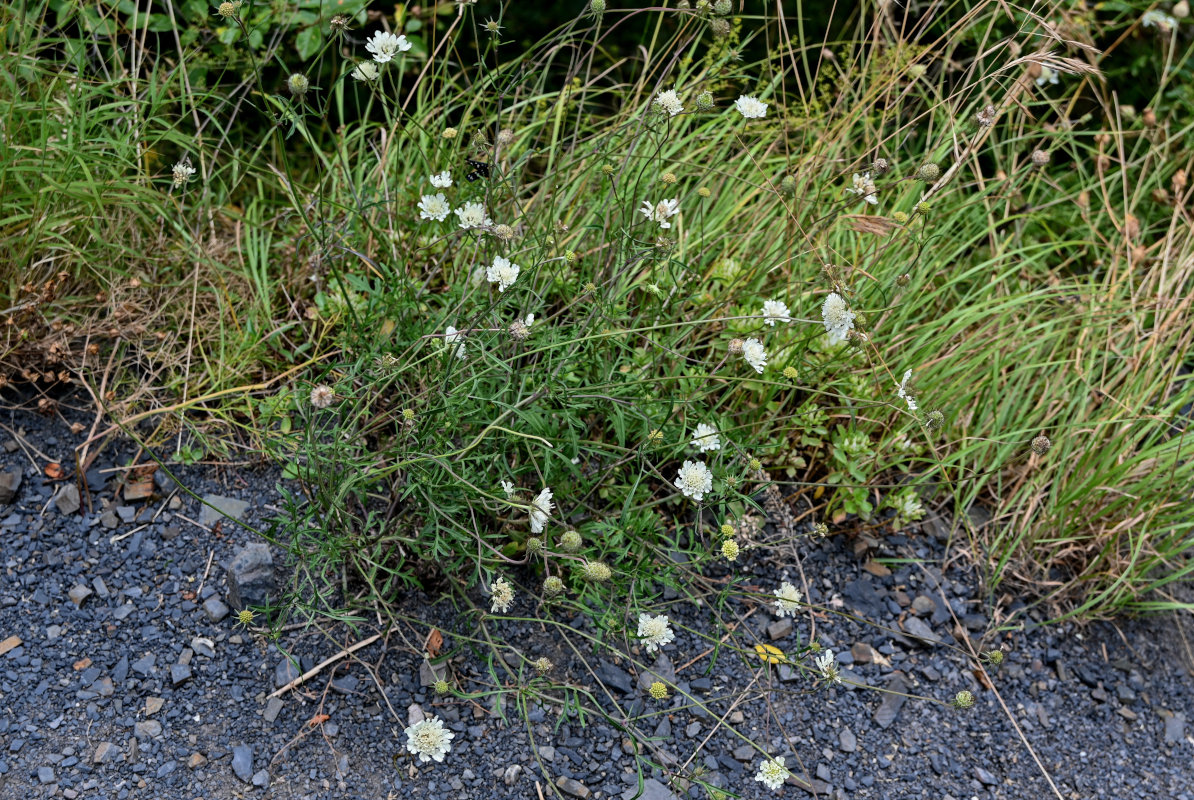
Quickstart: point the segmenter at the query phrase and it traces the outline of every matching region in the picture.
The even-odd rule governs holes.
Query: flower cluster
[[[785,757],[781,756],[773,759],[769,758],[760,762],[754,780],[763,783],[768,789],[779,790],[791,774],[785,765]]]
[[[859,196],[867,203],[874,205],[878,203],[877,196],[877,188],[871,179],[870,172],[861,174],[854,173],[852,180],[852,187],[846,189],[846,192]]]
[[[704,462],[696,462],[685,460],[679,471],[676,483],[677,488],[685,495],[699,501],[703,500],[705,494],[712,492],[712,474]]]
[[[702,453],[707,451],[718,450],[721,448],[721,443],[718,430],[715,426],[705,423],[699,423],[693,434],[692,442]]]
[[[643,207],[638,210],[650,221],[658,223],[660,229],[667,229],[671,227],[670,218],[679,212],[679,199],[674,198],[660,201],[653,205],[647,200],[643,200]]]
[[[850,332],[854,327],[855,313],[849,309],[841,295],[835,292],[829,294],[824,301],[822,307],[823,324],[829,336],[830,344],[836,344],[845,340]]]
[[[640,614],[638,622],[638,636],[642,641],[647,652],[651,653],[673,641],[675,637],[666,615],[653,616],[646,614]]]
[[[507,613],[513,601],[514,595],[512,586],[503,578],[498,578],[494,580],[491,589],[491,610],[495,613]]]
[[[794,617],[800,608],[803,597],[801,592],[788,581],[783,581],[779,589],[774,592],[776,613],[778,617],[790,616]]]
[[[421,762],[427,762],[433,760],[437,762],[443,762],[445,756],[451,749],[451,742],[455,734],[445,729],[441,719],[433,717],[413,724],[404,730],[407,737],[407,748],[409,752],[417,756]]]
[[[408,39],[403,35],[397,35],[384,31],[376,31],[371,39],[366,42],[366,49],[372,56],[374,62],[381,64],[389,62],[401,52],[409,51],[412,46]]]

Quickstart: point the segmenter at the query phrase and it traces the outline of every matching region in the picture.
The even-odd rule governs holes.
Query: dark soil
[[[521,713],[510,677],[479,648],[461,648],[447,665],[455,688],[476,698],[436,697],[420,652],[430,625],[443,632],[448,653],[457,635],[477,635],[477,617],[464,602],[408,594],[396,610],[402,621],[388,629],[368,623],[288,630],[274,643],[210,601],[229,602],[225,564],[256,536],[244,527],[204,515],[204,506],[159,472],[151,497],[133,501],[116,496],[121,468],[138,450],[130,441],[109,445],[87,474],[89,491],[73,510],[74,416],[46,418],[22,410],[1,414],[0,473],[21,473],[14,498],[0,506],[0,651],[0,796],[88,798],[401,798],[537,798],[561,789],[566,797],[631,798],[709,797],[701,782],[744,798],[777,797],[753,780],[760,749],[785,758],[795,774],[781,795],[844,798],[1043,798],[1055,796],[996,696],[982,685],[963,642],[1006,650],[1005,664],[991,671],[1000,697],[1064,798],[1194,798],[1194,742],[1185,723],[1194,713],[1190,650],[1178,617],[995,632],[964,557],[948,560],[941,524],[887,537],[871,552],[855,556],[854,541],[841,534],[822,541],[801,537],[777,550],[746,550],[733,570],[706,575],[711,581],[734,577],[741,588],[769,594],[785,576],[773,553],[792,553],[786,575],[819,605],[868,618],[867,626],[835,614],[801,615],[787,627],[766,603],[735,598],[715,607],[678,596],[666,609],[678,636],[658,661],[630,647],[622,656],[593,650],[581,634],[599,634],[588,617],[561,618],[562,626],[491,620],[486,625],[514,670],[542,654],[554,661],[549,696],[576,698],[561,685],[590,692],[603,712],[561,716],[562,705],[533,702]],[[964,688],[977,698],[969,711],[849,686],[825,689],[786,665],[769,668],[724,648],[715,653],[707,637],[726,633],[715,617],[736,625],[735,641],[746,647],[761,641],[791,652],[814,626],[819,640],[834,650],[848,681],[947,701]],[[180,482],[197,495],[247,501],[242,521],[258,526],[275,512],[277,469],[199,466],[177,468]],[[443,764],[417,764],[405,753],[403,728],[419,713],[436,714],[457,734]],[[266,697],[294,674],[279,646],[306,668],[377,632],[381,638],[272,703]],[[645,695],[644,664],[675,676],[679,691],[661,705]],[[556,612],[540,605],[522,580],[512,614],[552,620]],[[63,480],[46,477],[47,456],[66,468]],[[909,558],[888,575],[874,558]]]

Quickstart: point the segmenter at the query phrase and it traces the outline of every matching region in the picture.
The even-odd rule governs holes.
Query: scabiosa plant
[[[422,195],[417,207],[420,212],[420,218],[427,220],[441,221],[445,220],[451,211],[450,206],[446,199],[445,195],[441,193],[433,195]]]
[[[832,650],[827,649],[815,659],[816,666],[821,675],[822,679],[829,683],[841,683],[840,673]]]
[[[693,434],[692,444],[696,446],[701,452],[721,449],[721,444],[718,430],[715,426],[705,423],[699,423]]]
[[[653,205],[647,200],[642,201],[644,206],[638,210],[650,221],[655,222],[663,229],[671,228],[671,224],[668,220],[679,211],[679,199],[673,198],[671,199],[663,200]]]
[[[434,174],[429,177],[429,180],[433,187],[440,188],[448,188],[452,186],[453,182],[449,171],[446,170],[438,174]]]
[[[490,227],[493,223],[482,204],[477,202],[467,202],[461,207],[456,209],[455,213],[459,221],[459,228],[464,229]]]
[[[647,652],[652,653],[674,640],[674,633],[670,627],[668,617],[664,615],[652,616],[647,614],[639,613],[637,634],[642,641]]]
[[[788,581],[783,581],[779,589],[774,591],[776,615],[780,617],[789,616],[795,617],[800,608],[802,600],[802,593]]]
[[[502,577],[495,579],[491,587],[491,610],[495,613],[505,613],[509,610],[514,598],[514,594],[512,586]]]
[[[409,51],[412,45],[404,35],[396,35],[383,31],[376,31],[373,36],[366,44],[366,50],[371,54],[374,61],[379,64],[385,63],[390,61],[401,52]]]
[[[847,193],[859,196],[866,202],[873,205],[877,204],[877,188],[871,179],[870,172],[861,174],[855,173],[852,178],[852,186],[846,189]]]
[[[328,407],[334,402],[334,391],[328,385],[319,385],[312,388],[310,395],[310,403],[316,408],[323,409]]]
[[[792,773],[785,767],[785,757],[781,756],[773,759],[769,758],[760,762],[754,780],[762,783],[771,790],[779,790]]]
[[[729,561],[736,561],[740,553],[740,547],[734,539],[726,539],[721,546],[722,555]]]
[[[351,77],[355,80],[366,83],[376,81],[380,74],[380,69],[378,64],[372,61],[366,61],[358,64],[351,72]]]
[[[544,487],[532,503],[532,508],[530,512],[530,525],[533,533],[542,533],[552,511],[554,507],[552,500],[553,495],[550,488]]]
[[[829,336],[830,344],[836,344],[845,340],[850,332],[854,327],[855,313],[848,308],[844,299],[837,292],[832,292],[826,297],[821,310],[824,326]]]
[[[676,485],[684,495],[699,501],[703,500],[705,493],[712,493],[712,474],[704,462],[695,462],[686,459],[679,470]]]
[[[174,187],[178,188],[188,183],[196,171],[188,161],[184,160],[175,164],[172,169],[172,180]]]
[[[409,752],[417,756],[421,762],[435,761],[442,762],[451,748],[450,742],[454,738],[455,734],[444,728],[442,721],[437,716],[416,723],[403,730],[407,737],[407,748]]]
[[[742,353],[744,358],[751,367],[758,373],[763,373],[767,359],[767,354],[761,342],[756,338],[748,338],[742,345]]]
[[[487,269],[486,278],[491,283],[497,283],[499,292],[503,292],[515,283],[520,271],[520,266],[501,256],[495,256],[492,265]]]
[[[500,480],[500,485],[507,498],[512,498],[515,493],[515,488],[513,483],[507,480]]]
[[[455,354],[457,358],[463,360],[467,358],[467,354],[464,342],[464,333],[459,331],[453,326],[448,326],[445,332],[444,341],[448,346],[455,345]]]
[[[909,369],[904,373],[903,378],[897,388],[897,396],[905,401],[910,411],[914,412],[918,410],[918,406],[907,386],[913,371]]]
[[[683,106],[675,90],[671,89],[659,93],[653,102],[656,107],[670,116],[675,116],[683,111]]]
[[[666,685],[660,681],[655,681],[651,683],[648,691],[650,696],[654,699],[659,701],[667,699],[668,695]]]
[[[735,107],[744,119],[757,119],[765,117],[767,111],[768,105],[762,102],[753,96],[743,95],[738,98],[735,102]]]
[[[789,309],[784,302],[777,300],[768,300],[763,303],[762,315],[766,324],[773,327],[776,322],[791,322]]]

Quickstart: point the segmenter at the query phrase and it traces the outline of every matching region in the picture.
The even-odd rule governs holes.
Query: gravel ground
[[[436,697],[419,651],[427,629],[410,623],[421,619],[443,631],[448,653],[456,635],[476,635],[476,618],[454,604],[411,593],[398,609],[409,620],[294,691],[268,697],[297,673],[279,645],[305,670],[379,629],[286,630],[277,644],[236,624],[237,598],[263,580],[286,581],[281,565],[230,585],[227,566],[255,539],[246,529],[220,519],[162,475],[126,495],[111,471],[137,452],[129,442],[108,446],[88,473],[89,498],[77,495],[73,481],[46,478],[47,459],[74,464],[71,421],[8,410],[0,418],[17,436],[0,429],[0,702],[0,796],[88,798],[506,798],[562,797],[633,798],[708,797],[701,785],[667,784],[675,769],[744,798],[780,796],[752,780],[759,755],[746,740],[785,758],[795,774],[781,796],[849,798],[1045,798],[1053,794],[992,691],[984,690],[970,662],[953,646],[966,636],[1007,650],[995,686],[1064,798],[1194,798],[1194,741],[1186,723],[1194,713],[1190,656],[1176,617],[989,634],[989,611],[976,597],[974,576],[947,559],[942,525],[886,538],[861,556],[847,536],[797,540],[788,576],[820,604],[865,616],[891,632],[833,615],[780,620],[766,604],[731,599],[715,612],[735,625],[739,643],[766,642],[790,650],[813,623],[849,681],[947,700],[966,688],[977,698],[969,711],[848,686],[820,689],[784,664],[773,668],[712,648],[692,631],[719,634],[712,608],[677,596],[667,609],[678,637],[657,660],[632,648],[621,658],[587,652],[582,635],[598,633],[588,619],[561,619],[562,628],[527,622],[496,622],[496,638],[553,661],[552,680],[592,692],[607,715],[560,716],[560,706],[531,704],[524,720],[509,692],[501,709],[490,692],[474,699]],[[255,525],[270,517],[279,473],[268,468],[180,468],[181,483]],[[403,727],[424,713],[439,715],[456,735],[445,763],[416,765],[403,751]],[[484,693],[504,676],[477,648],[462,648],[449,662],[450,677],[465,692]],[[733,574],[746,587],[769,593],[785,577],[777,567],[747,550]],[[661,704],[646,697],[647,665],[674,676],[681,693]],[[512,614],[550,617],[521,585]],[[891,573],[875,557],[916,560]]]

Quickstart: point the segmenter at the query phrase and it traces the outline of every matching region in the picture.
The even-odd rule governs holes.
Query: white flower
[[[852,194],[862,197],[864,201],[870,204],[877,204],[876,187],[872,181],[869,172],[860,175],[856,173],[853,175],[852,182],[853,186],[846,189],[846,192]]]
[[[529,313],[525,318],[524,323],[528,328],[533,324],[535,315],[533,313]]]
[[[459,227],[463,229],[492,226],[492,221],[488,216],[484,207],[481,203],[475,202],[468,202],[453,212],[457,215],[459,222]]]
[[[554,507],[552,500],[553,494],[549,487],[544,487],[532,503],[532,509],[530,512],[530,519],[531,529],[533,533],[541,533]]]
[[[1151,10],[1144,13],[1140,21],[1144,27],[1154,27],[1160,32],[1164,34],[1168,34],[1176,28],[1178,23],[1176,18],[1161,11],[1157,10]]]
[[[486,277],[490,283],[497,283],[499,292],[503,292],[515,282],[520,272],[520,266],[501,256],[495,256],[493,263],[487,270]]]
[[[669,621],[666,615],[653,616],[640,613],[638,624],[638,635],[642,641],[647,652],[651,653],[674,640],[674,634],[669,625]]]
[[[815,662],[817,668],[820,672],[823,679],[831,683],[841,683],[841,678],[834,655],[832,650],[826,649],[821,655],[817,657]]]
[[[704,462],[695,462],[686,459],[679,471],[676,485],[684,495],[699,501],[703,500],[704,494],[712,492],[712,474]]]
[[[790,616],[795,617],[799,610],[802,600],[802,593],[788,581],[783,581],[779,589],[774,591],[776,613],[778,617]]]
[[[671,223],[667,220],[679,212],[679,200],[674,198],[673,199],[663,200],[653,206],[649,201],[643,200],[643,207],[638,210],[650,221],[657,222],[662,229],[671,228]]]
[[[372,54],[373,60],[379,64],[392,60],[398,53],[410,50],[412,45],[404,35],[396,35],[383,31],[376,31],[373,36],[366,44],[366,50]]]
[[[491,589],[491,611],[494,613],[506,613],[513,601],[514,594],[511,585],[503,578],[500,577],[494,580]]]
[[[351,77],[360,82],[371,82],[377,79],[380,73],[380,69],[377,63],[369,61],[359,63],[351,73]]]
[[[823,322],[829,336],[830,344],[836,344],[845,340],[850,330],[854,328],[855,313],[848,308],[844,299],[838,293],[830,293],[825,300],[822,307]]]
[[[189,181],[196,171],[188,162],[177,162],[172,169],[173,186],[180,187]]]
[[[768,105],[758,100],[756,97],[743,95],[738,98],[735,102],[735,107],[742,116],[747,119],[755,119],[765,117]]]
[[[912,374],[912,370],[907,370],[904,374],[903,379],[898,386],[898,397],[905,400],[908,406],[909,410],[914,412],[918,410],[918,406],[914,398],[907,390],[907,384],[910,379]]]
[[[440,188],[448,188],[452,186],[453,182],[449,171],[446,170],[441,173],[431,175],[429,179],[433,187]]]
[[[654,105],[666,112],[671,116],[675,116],[683,111],[683,106],[675,90],[667,90],[658,94],[654,101]]]
[[[512,498],[515,493],[515,488],[512,482],[505,480],[501,480],[500,485],[507,498]]]
[[[779,790],[786,780],[790,777],[791,773],[784,765],[785,757],[781,756],[774,759],[768,758],[760,763],[754,780],[762,783],[771,790]]]
[[[743,357],[757,373],[762,373],[766,364],[767,355],[761,342],[755,338],[749,338],[743,344]]]
[[[1037,86],[1044,86],[1047,82],[1055,85],[1059,83],[1059,75],[1058,71],[1048,66],[1042,64],[1040,67],[1040,75],[1036,78],[1035,82]]]
[[[721,446],[718,430],[715,426],[704,423],[698,424],[693,434],[693,444],[698,447],[701,452],[705,452],[711,450],[719,450]]]
[[[782,301],[774,300],[766,300],[763,305],[763,315],[765,324],[773,327],[776,321],[785,322],[790,322],[790,312],[788,307]]]
[[[442,762],[445,755],[451,750],[450,740],[454,738],[455,734],[445,729],[441,720],[437,716],[416,723],[408,727],[404,731],[408,738],[407,745],[409,752],[418,756],[421,762],[431,761]]]
[[[329,407],[334,402],[334,391],[328,385],[318,385],[312,388],[310,395],[310,401],[313,406],[320,409]]]
[[[438,193],[434,195],[422,195],[418,207],[420,211],[420,218],[438,221],[443,221],[451,213],[451,209],[443,193]]]
[[[445,343],[450,345],[456,343],[455,353],[456,357],[462,360],[468,358],[463,340],[464,336],[464,332],[458,332],[456,328],[448,325],[444,339]]]

